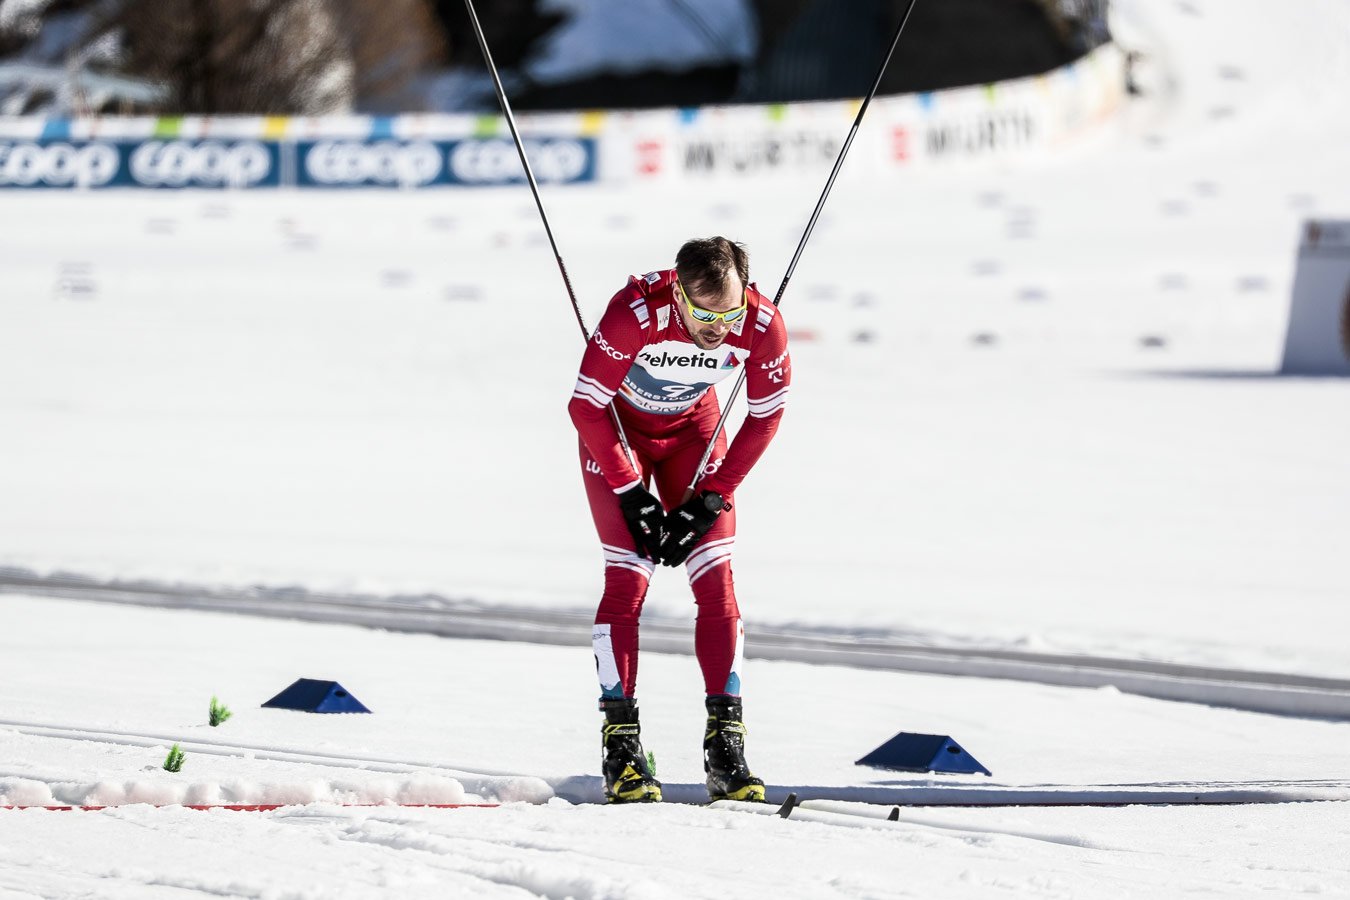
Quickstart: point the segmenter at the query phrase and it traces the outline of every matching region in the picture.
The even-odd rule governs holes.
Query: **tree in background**
[[[325,4],[311,0],[126,0],[111,7],[94,24],[92,36],[111,33],[120,34],[126,73],[166,84],[170,91],[163,112],[187,114],[248,113],[258,114],[327,113],[350,110],[354,97],[353,67],[342,45],[335,17]]]
[[[164,114],[236,114],[309,115],[444,110],[494,111],[497,102],[461,0],[0,0],[0,58],[0,113],[140,112]],[[909,0],[623,0],[482,0],[478,14],[512,100],[517,109],[635,108],[832,99],[862,95]],[[984,83],[1043,72],[1065,64],[1105,39],[1105,0],[921,0],[879,91],[889,94]]]
[[[426,95],[421,82],[433,69],[443,66],[447,59],[447,39],[430,0],[340,0],[336,3],[339,28],[345,40],[354,70],[356,106],[362,111],[389,113],[424,109]]]
[[[444,59],[445,38],[427,0],[55,0],[44,7],[40,27],[11,32],[9,41],[25,37],[30,47],[43,45],[43,35],[59,15],[66,24],[76,17],[78,37],[62,50],[60,60],[43,60],[67,71],[69,78],[115,76],[163,86],[155,101],[138,100],[135,111],[174,114],[316,115],[360,111],[393,111],[419,108],[416,80]],[[95,46],[116,48],[99,55],[97,66],[71,65]]]

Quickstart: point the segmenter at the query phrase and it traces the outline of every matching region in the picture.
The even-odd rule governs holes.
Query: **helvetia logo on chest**
[[[644,362],[648,367],[663,367],[672,366],[715,369],[719,366],[716,358],[703,356],[691,355],[674,356],[663,350],[659,355],[647,351],[638,354],[638,359]]]
[[[730,353],[720,368],[725,369],[735,369],[740,365],[734,353]]]

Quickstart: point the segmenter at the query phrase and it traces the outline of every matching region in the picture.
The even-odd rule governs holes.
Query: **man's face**
[[[689,303],[702,310],[718,313],[741,309],[746,302],[745,290],[738,274],[733,271],[729,275],[725,292],[719,296],[686,292],[682,284],[677,291],[678,306],[686,328],[696,344],[703,350],[713,350],[720,346],[733,326],[719,317],[712,322],[700,322],[692,316],[689,309]],[[683,302],[687,297],[688,303]]]

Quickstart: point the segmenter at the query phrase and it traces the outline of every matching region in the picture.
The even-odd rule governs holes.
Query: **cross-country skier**
[[[776,307],[748,282],[749,259],[744,247],[721,236],[685,242],[676,256],[675,267],[632,279],[611,300],[584,353],[569,412],[579,432],[582,474],[605,560],[604,589],[595,620],[593,646],[601,689],[603,768],[607,798],[612,802],[661,800],[661,789],[642,748],[635,695],[640,611],[656,564],[685,567],[697,607],[694,649],[704,677],[708,715],[703,758],[711,798],[764,800],[764,786],[745,762],[740,684],[743,632],[734,592],[731,562],[735,531],[734,492],[773,439],[786,401],[791,374],[785,327]],[[749,415],[729,446],[720,434],[692,499],[683,497],[719,420],[719,405],[712,385],[745,369]],[[626,456],[610,406],[616,413],[635,459]],[[652,480],[664,506],[647,489]]]

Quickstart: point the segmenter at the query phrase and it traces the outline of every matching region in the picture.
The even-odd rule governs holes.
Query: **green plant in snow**
[[[232,712],[225,706],[219,702],[217,697],[212,696],[209,709],[209,723],[211,727],[216,727],[227,720],[232,716]]]
[[[656,774],[656,762],[654,753],[650,751],[647,751],[647,760],[650,772],[654,778]]]
[[[164,762],[163,767],[166,771],[173,773],[178,773],[181,769],[186,756],[176,742],[171,748]]]

